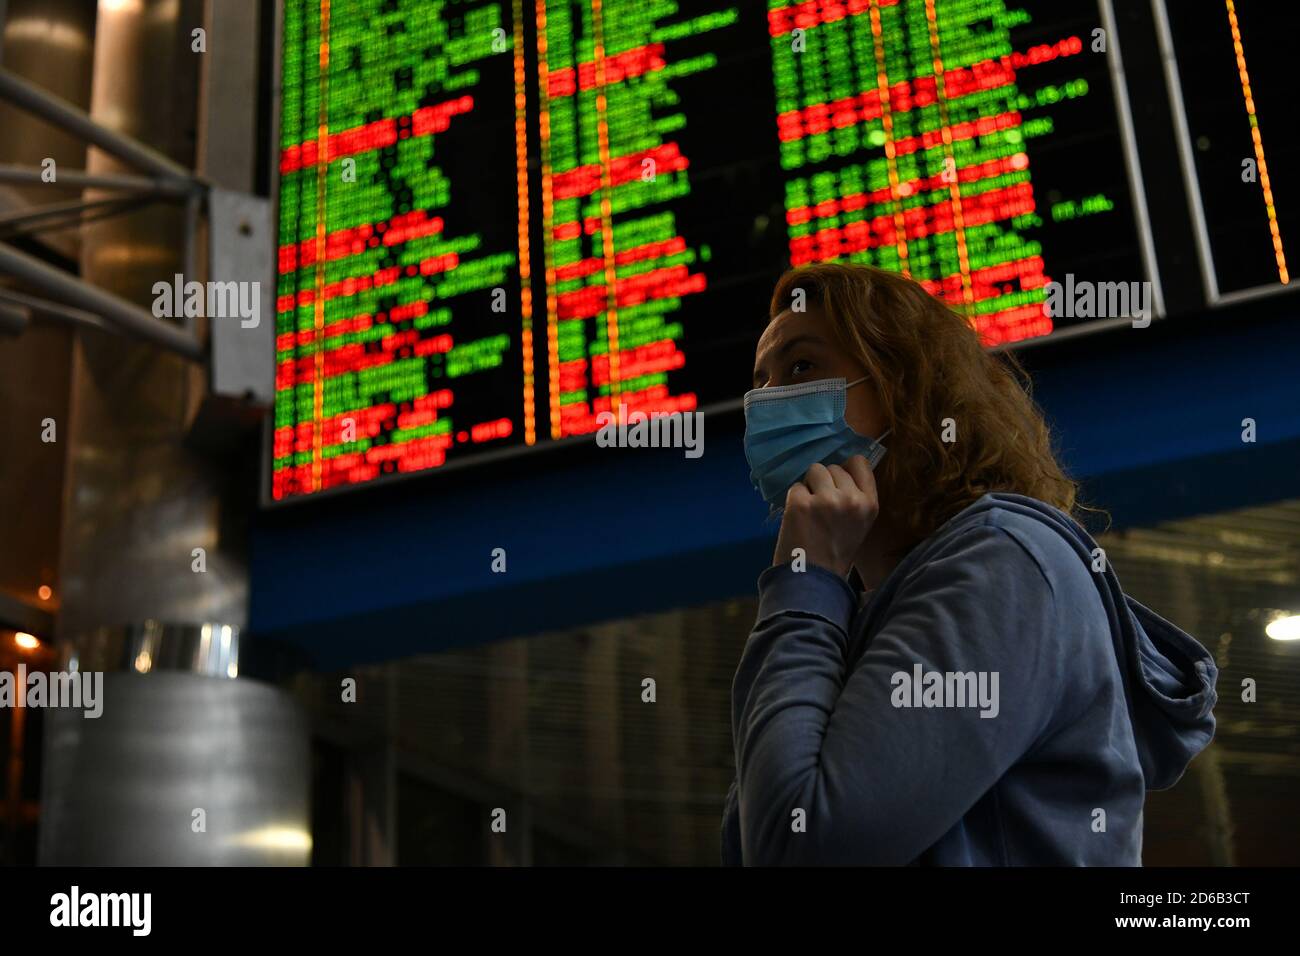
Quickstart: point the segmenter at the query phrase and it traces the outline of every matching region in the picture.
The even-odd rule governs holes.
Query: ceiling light
[[[1283,613],[1272,620],[1265,628],[1266,635],[1273,640],[1282,641],[1300,640],[1300,615],[1288,613]]]

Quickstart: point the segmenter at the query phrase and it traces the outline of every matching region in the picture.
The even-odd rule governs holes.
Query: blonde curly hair
[[[845,348],[865,366],[890,432],[888,453],[875,471],[882,505],[891,511],[910,548],[988,491],[1013,492],[1038,499],[1073,515],[1079,505],[1077,484],[1065,475],[1054,454],[1050,430],[1031,396],[1029,377],[1011,352],[995,354],[985,350],[973,325],[911,279],[864,265],[820,263],[793,268],[780,278],[771,298],[769,321],[792,306],[800,289],[804,303],[820,308]],[[957,441],[942,441],[942,421],[955,421]]]

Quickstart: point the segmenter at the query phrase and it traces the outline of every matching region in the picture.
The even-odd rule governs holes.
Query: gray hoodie
[[[728,794],[721,831],[724,864],[1140,865],[1144,792],[1171,787],[1213,736],[1216,665],[1196,640],[1123,593],[1119,580],[1089,534],[1061,510],[1024,496],[993,492],[982,497],[913,549],[871,596],[861,598],[842,578],[814,565],[799,573],[789,564],[769,568],[759,577],[759,612],[733,681],[732,713],[737,775]]]

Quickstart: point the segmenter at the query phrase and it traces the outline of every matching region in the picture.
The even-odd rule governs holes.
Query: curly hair
[[[988,491],[1013,492],[1038,499],[1074,516],[1079,486],[1065,475],[1054,454],[1050,430],[1032,398],[1029,377],[1012,353],[993,354],[984,348],[973,325],[910,278],[863,265],[820,263],[793,268],[780,278],[771,298],[769,321],[792,306],[800,289],[804,304],[819,307],[845,348],[864,365],[891,433],[888,452],[876,472],[882,502],[891,509],[909,549]],[[955,441],[943,441],[946,418],[955,426]]]

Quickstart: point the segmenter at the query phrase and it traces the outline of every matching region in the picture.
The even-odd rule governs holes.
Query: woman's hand
[[[787,494],[784,513],[774,558],[774,566],[791,561],[793,549],[802,548],[807,562],[825,568],[842,577],[847,574],[878,514],[879,505],[873,473],[865,457],[859,455],[849,459],[841,466],[812,465],[801,482],[794,484]]]

